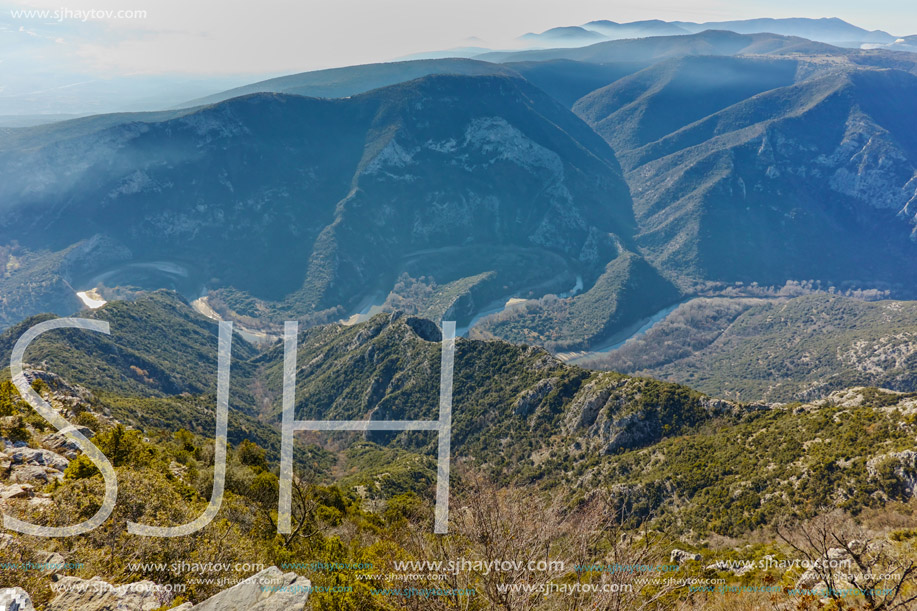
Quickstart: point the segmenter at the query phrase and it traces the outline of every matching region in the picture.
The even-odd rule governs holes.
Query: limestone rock
[[[25,465],[18,465],[13,467],[10,476],[10,481],[14,483],[27,484],[32,484],[42,486],[50,482],[50,477],[48,471],[44,468],[39,466]]]
[[[705,567],[706,570],[715,571],[727,571],[737,576],[742,576],[754,570],[754,563],[736,563],[723,560],[719,560]]]
[[[66,458],[52,451],[45,449],[38,449],[27,447],[17,447],[7,452],[11,462],[10,475],[10,480],[15,483],[29,483],[43,485],[54,479],[61,479],[70,461]]]
[[[87,580],[70,576],[65,576],[51,586],[57,594],[47,607],[48,611],[69,611],[77,609],[81,611],[152,611],[161,607],[170,595],[164,592],[152,581],[144,581],[121,585],[112,585],[97,577]]]
[[[54,552],[40,552],[36,561],[43,566],[42,573],[46,575],[51,575],[64,570],[67,565],[66,559],[61,554]]]
[[[904,497],[917,497],[917,451],[911,450],[905,450],[900,452],[894,452],[877,456],[867,461],[866,468],[868,475],[874,478],[879,476],[880,466],[888,464],[900,483]]]
[[[13,588],[4,588],[0,589],[0,610],[7,611],[34,611],[34,607],[28,594],[21,588],[15,587]]]
[[[52,451],[45,449],[37,449],[26,447],[16,448],[8,452],[13,465],[19,464],[30,465],[38,465],[55,469],[59,471],[65,470],[69,464],[69,460],[62,456]]]
[[[65,456],[71,460],[75,458],[80,450],[79,446],[65,435],[63,431],[49,435],[40,442],[46,449]],[[87,427],[78,427],[74,426],[69,428],[78,432],[91,439],[95,433]]]
[[[670,563],[681,563],[689,561],[699,561],[703,558],[700,554],[692,553],[678,549],[674,549],[670,554]]]
[[[815,566],[810,567],[800,576],[795,585],[797,590],[823,590],[828,589],[828,585],[822,578],[822,574],[829,570],[835,577],[833,588],[851,588],[855,587],[843,576],[851,571],[855,561],[845,548],[829,548],[825,556],[816,560]],[[854,548],[858,547],[858,542],[854,541],[847,544]]]
[[[302,611],[305,607],[311,587],[311,581],[292,572],[284,573],[277,567],[270,567],[191,608],[191,611]]]
[[[522,393],[516,400],[514,406],[514,412],[516,415],[527,416],[531,414],[538,405],[540,405],[545,396],[553,390],[559,379],[555,377],[541,380],[531,388]]]
[[[609,386],[599,388],[597,382],[591,382],[583,387],[571,404],[565,419],[564,427],[567,432],[572,433],[581,428],[590,427],[594,425],[601,409],[606,406],[613,388]]]
[[[0,500],[28,498],[32,496],[33,492],[33,486],[26,484],[12,484],[14,485],[6,486],[0,485]]]
[[[404,323],[413,330],[415,334],[426,341],[435,342],[442,342],[442,333],[435,323],[426,319],[415,317],[407,317]]]

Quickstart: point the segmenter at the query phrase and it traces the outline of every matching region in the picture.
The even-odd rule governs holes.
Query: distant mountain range
[[[726,30],[743,34],[749,34],[765,32],[806,38],[817,41],[832,43],[877,42],[875,43],[892,42],[896,37],[886,32],[879,30],[868,31],[837,18],[784,18],[780,19],[768,18],[699,23],[685,22],[671,22],[676,26],[681,27],[689,33],[696,33],[706,30]]]
[[[564,47],[568,46],[573,47],[583,46],[601,41],[608,40],[608,37],[596,31],[577,26],[555,27],[538,34],[528,33],[518,39],[530,44],[542,46]]]
[[[884,31],[878,30],[868,31],[837,18],[812,19],[808,18],[755,19],[697,23],[693,22],[650,20],[622,23],[606,20],[591,21],[581,26],[555,27],[539,34],[529,33],[519,38],[523,41],[536,46],[583,46],[597,42],[596,34],[603,40],[612,40],[694,34],[709,30],[718,30],[744,34],[767,33],[805,38],[810,40],[850,46],[858,46],[865,43],[892,43],[898,38]]]
[[[25,38],[31,50],[7,68],[12,70],[0,100],[0,128],[62,120],[66,114],[79,115],[129,111],[151,111],[178,105],[187,106],[224,100],[246,93],[292,89],[284,92],[323,97],[341,97],[408,80],[408,72],[393,78],[400,69],[394,66],[389,73],[380,68],[350,67],[312,72],[297,92],[295,81],[303,76],[281,77],[230,89],[224,94],[217,93],[228,87],[252,81],[252,75],[233,75],[221,76],[172,74],[130,75],[112,78],[78,72],[61,73],[62,67],[49,71],[46,58],[59,52],[53,24],[33,25],[39,34]],[[488,48],[484,41],[471,36],[465,46],[433,50],[401,58],[407,60],[436,60],[450,58],[477,58],[493,52],[505,53],[528,49],[577,48],[614,40],[697,34],[709,30],[727,31],[742,34],[773,34],[797,37],[844,47],[881,49],[917,53],[912,34],[899,32],[895,35],[879,30],[869,31],[836,18],[790,18],[786,19],[755,19],[697,23],[693,22],[650,20],[621,23],[608,20],[597,20],[577,25],[564,25],[541,32],[524,34],[507,47]],[[0,30],[11,32],[20,28],[16,23],[3,23],[7,16],[0,16]],[[440,72],[438,68],[428,72],[416,68],[409,79]],[[360,72],[367,84],[354,87],[353,76]],[[460,73],[475,73],[455,64],[452,69]],[[335,79],[346,74],[341,84]]]
[[[689,34],[691,31],[677,24],[658,20],[647,20],[624,23],[619,23],[608,20],[598,20],[583,24],[585,29],[603,34],[608,40],[621,39],[640,38]]]
[[[709,30],[696,34],[606,41],[578,48],[554,48],[518,51],[493,52],[480,55],[477,59],[493,62],[511,62],[540,61],[564,59],[597,63],[628,61],[653,62],[668,58],[690,55],[732,55],[755,54],[777,55],[798,54],[838,54],[844,52],[838,48],[828,44],[797,37],[766,33],[754,34],[739,34],[727,31]]]

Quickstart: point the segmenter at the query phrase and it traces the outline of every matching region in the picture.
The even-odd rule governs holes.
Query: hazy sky
[[[234,0],[21,0],[7,1],[0,12],[0,92],[5,76],[63,72],[108,76],[139,73],[238,74],[273,74],[392,59],[411,53],[468,45],[506,47],[515,36],[560,25],[573,25],[596,19],[623,21],[654,18],[669,20],[708,21],[757,17],[813,17],[836,16],[868,29],[883,29],[899,35],[917,33],[917,12],[913,0],[772,0],[763,3],[740,0],[697,0],[689,4],[672,0],[603,1],[589,0],[264,0],[245,2]],[[78,13],[59,21],[54,17],[13,17],[10,10],[63,8],[72,11],[145,11],[145,18],[81,19]]]

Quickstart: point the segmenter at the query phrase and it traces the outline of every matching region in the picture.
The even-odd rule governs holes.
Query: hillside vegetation
[[[682,382],[715,395],[747,400],[785,401],[808,400],[825,396],[835,390],[860,385],[879,386],[902,391],[917,391],[917,381],[914,377],[917,329],[917,303],[897,301],[864,301],[821,292],[789,299],[697,299],[682,305],[645,335],[608,354],[594,357],[584,365]]]
[[[873,522],[883,512],[904,511],[896,524],[906,524],[916,470],[910,448],[917,429],[917,396],[866,389],[848,390],[816,403],[769,407],[716,400],[683,386],[563,365],[541,349],[498,342],[459,340],[456,346],[453,431],[454,497],[450,536],[430,540],[436,441],[429,434],[412,432],[367,438],[345,433],[303,436],[298,442],[294,535],[276,534],[277,453],[271,438],[239,433],[244,424],[233,419],[226,499],[217,520],[191,538],[138,540],[124,531],[124,519],[167,525],[186,522],[203,507],[212,479],[212,433],[186,431],[177,422],[202,422],[195,412],[213,413],[204,395],[133,397],[83,389],[49,371],[31,369],[32,385],[66,416],[94,433],[94,441],[114,461],[123,490],[114,515],[103,527],[81,537],[54,542],[12,537],[10,553],[25,562],[50,552],[84,563],[70,572],[78,576],[101,575],[115,584],[145,579],[188,586],[180,599],[200,600],[221,589],[218,584],[168,569],[171,562],[193,558],[282,565],[303,560],[372,565],[372,570],[301,569],[317,584],[350,588],[313,597],[313,608],[372,609],[443,608],[458,601],[450,597],[431,602],[376,595],[395,559],[420,559],[455,554],[484,560],[506,552],[534,558],[548,546],[552,557],[571,563],[536,579],[598,583],[635,577],[576,571],[570,567],[627,557],[660,564],[674,548],[698,550],[705,562],[685,564],[681,576],[717,574],[705,563],[738,558],[714,544],[718,537],[758,538],[737,557],[752,561],[768,553],[782,558],[793,551],[765,532],[790,517],[802,523],[835,510]],[[297,418],[432,418],[437,410],[440,348],[436,328],[426,320],[383,313],[360,325],[315,327],[300,334]],[[17,515],[46,524],[63,524],[93,513],[102,492],[101,478],[89,461],[75,454],[60,478],[45,467],[47,480],[4,504]],[[0,384],[0,432],[8,453],[16,442],[49,448],[53,431],[21,401],[11,383]],[[513,583],[518,576],[470,571],[452,574],[447,584],[477,589],[467,608],[487,609],[498,600],[497,583]],[[268,397],[278,389],[282,354],[278,348],[252,358]],[[608,599],[580,593],[581,604],[640,604],[672,589],[642,586]],[[184,305],[157,294],[134,312],[176,318]],[[120,420],[127,412],[142,413],[151,405],[171,407],[175,420],[134,420],[137,431]],[[881,531],[891,554],[906,554],[913,538],[902,529]],[[51,600],[50,577],[35,572],[27,580],[38,601]],[[490,549],[476,536],[490,528],[520,536],[501,539],[502,551]],[[517,519],[519,502],[536,508],[545,528]],[[769,570],[754,575],[793,584],[799,573]],[[264,404],[259,420],[277,425],[277,398]],[[625,543],[624,534],[642,532],[649,545]],[[533,608],[552,609],[559,599],[539,597]],[[675,599],[665,595],[652,608],[670,609]],[[130,313],[135,303],[105,306]],[[10,477],[21,479],[25,472],[14,463]],[[62,369],[71,356],[62,352],[57,362]],[[716,595],[698,593],[697,605]],[[89,357],[105,358],[88,344]],[[530,599],[520,593],[511,608]]]

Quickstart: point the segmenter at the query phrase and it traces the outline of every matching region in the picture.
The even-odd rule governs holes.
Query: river
[[[570,363],[577,364],[596,355],[610,352],[619,348],[629,341],[642,336],[658,323],[664,319],[687,300],[665,307],[647,318],[640,320],[614,334],[589,351],[574,351],[555,354],[560,359]]]

